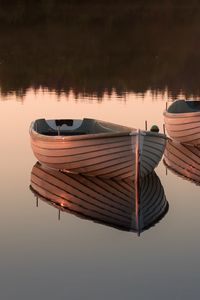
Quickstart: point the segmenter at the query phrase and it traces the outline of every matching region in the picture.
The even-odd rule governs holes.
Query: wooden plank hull
[[[164,135],[150,132],[142,132],[138,133],[138,131],[117,133],[107,133],[96,135],[72,136],[74,137],[64,136],[44,136],[31,129],[30,132],[32,149],[37,159],[44,165],[57,170],[60,170],[77,174],[83,174],[87,176],[98,176],[106,178],[111,178],[120,180],[127,178],[134,178],[136,165],[135,167],[136,156],[140,155],[140,175],[144,176],[152,172],[161,159],[164,152],[165,144],[166,143]],[[137,150],[138,136],[140,134],[140,141],[139,154]]]
[[[143,177],[153,172],[153,171],[160,161],[164,153],[165,148],[166,144],[166,138],[164,135],[160,134],[156,134],[151,132],[146,132],[142,131],[138,133],[138,138],[136,142],[140,143],[138,147],[139,151],[139,155],[138,153],[139,159],[139,166],[140,176]]]
[[[178,113],[166,111],[164,113],[164,120],[166,129],[168,134],[170,138],[182,143],[184,143],[190,145],[200,145],[200,111],[196,111],[180,112]],[[187,109],[187,104],[189,108],[189,103],[192,101],[187,101],[180,100],[176,101],[178,107],[178,104],[183,105],[185,110]],[[198,101],[196,101],[197,103],[198,105]]]
[[[152,226],[162,218],[166,213],[168,209],[168,203],[165,196],[164,191],[159,179],[155,173],[150,174],[140,181],[138,189],[132,180],[123,180],[119,181],[108,179],[71,174],[67,174],[56,170],[46,168],[38,162],[32,169],[31,178],[31,188],[36,196],[62,211],[70,212],[80,217],[92,220],[96,222],[118,228],[122,230],[133,231],[138,233]]]
[[[190,181],[192,181],[198,184],[200,183],[200,150],[198,147],[182,144],[176,141],[169,140],[167,143],[164,155],[164,162],[166,166],[178,175]]]

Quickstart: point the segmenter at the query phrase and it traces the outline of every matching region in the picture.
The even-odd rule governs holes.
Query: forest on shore
[[[77,0],[71,1],[41,0],[36,2],[32,1],[4,1],[0,0],[0,87],[2,95],[12,92],[19,94],[26,93],[27,89],[32,88],[37,89],[41,87],[59,92],[68,92],[72,89],[78,94],[97,94],[100,98],[105,90],[110,93],[114,90],[119,94],[126,92],[144,93],[149,89],[156,92],[167,90],[175,96],[182,92],[187,96],[198,96],[200,92],[200,57],[199,53],[200,41],[200,7],[198,1],[182,1],[180,5],[176,0],[162,2],[154,0],[146,5],[146,1],[133,1],[127,0],[109,1],[83,1]]]

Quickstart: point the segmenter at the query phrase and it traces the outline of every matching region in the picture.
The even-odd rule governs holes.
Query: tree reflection
[[[114,89],[118,95],[122,95],[126,92],[144,93],[149,89],[154,92],[167,90],[170,96],[175,97],[181,93],[188,97],[198,97],[200,93],[199,89],[200,67],[199,45],[200,21],[200,12],[198,2],[192,0],[189,5],[183,1],[181,6],[177,6],[175,1],[165,1],[161,4],[157,1],[151,1],[151,6],[142,1],[114,1],[94,1],[47,1],[43,0],[36,3],[32,1],[11,1],[9,5],[4,1],[0,1],[1,6],[0,15],[0,85],[2,94],[13,92],[25,94],[29,87],[36,89],[42,87],[58,93],[64,92],[68,94],[71,89],[78,95],[95,95],[101,99],[105,91],[110,95]]]

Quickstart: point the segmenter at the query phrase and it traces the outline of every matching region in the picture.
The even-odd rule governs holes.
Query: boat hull
[[[33,130],[30,131],[32,151],[40,163],[50,168],[78,174],[83,174],[89,176],[98,176],[108,178],[119,179],[134,178],[136,170],[136,166],[137,156],[139,156],[140,166],[140,175],[145,176],[153,171],[161,159],[164,151],[166,141],[164,135],[148,132],[147,133],[134,131],[133,133],[109,134],[91,135],[67,137],[57,136],[50,137],[39,134]]]
[[[170,138],[185,144],[192,145],[199,145],[200,147],[200,112],[177,113],[170,113],[166,111],[164,113],[164,117],[165,127],[168,134]]]

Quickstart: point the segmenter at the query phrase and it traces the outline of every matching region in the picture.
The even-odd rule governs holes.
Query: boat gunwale
[[[39,133],[34,129],[34,125],[37,120],[36,120],[31,123],[29,131],[31,138],[34,139],[46,141],[61,142],[70,141],[85,140],[94,139],[107,138],[129,136],[135,136],[139,135],[137,129],[127,127],[129,130],[122,132],[115,132],[101,133],[87,134],[71,136],[64,136],[60,135],[54,136],[42,135],[44,134]],[[140,134],[143,135],[149,136],[153,136],[165,139],[167,138],[165,134],[164,133],[160,133],[149,131],[140,131]],[[124,126],[122,125],[122,127],[126,127]]]
[[[199,116],[200,118],[200,111],[188,112],[178,113],[174,113],[168,112],[166,109],[163,113],[164,117],[167,118],[184,118],[191,117],[195,117]]]

